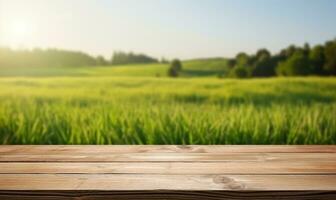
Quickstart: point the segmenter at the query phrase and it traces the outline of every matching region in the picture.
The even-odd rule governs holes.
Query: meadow
[[[204,71],[198,67],[198,61],[190,61],[184,65],[184,76],[176,79],[165,77],[167,66],[162,64],[144,67],[143,66],[82,68],[70,72],[62,70],[49,74],[37,69],[39,74],[26,74],[23,70],[21,75],[11,76],[11,71],[2,70],[0,81],[0,144],[7,144],[336,144],[336,79],[312,77],[306,78],[279,78],[257,79],[218,79],[213,71],[220,70],[221,61],[214,60],[211,69]]]

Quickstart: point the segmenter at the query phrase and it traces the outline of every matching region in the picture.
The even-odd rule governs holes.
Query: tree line
[[[0,48],[0,67],[71,67],[94,66],[124,65],[126,64],[145,63],[155,63],[160,62],[156,59],[143,54],[128,53],[120,52],[115,52],[112,56],[110,60],[108,60],[101,56],[94,57],[85,53],[78,51],[72,51],[56,49],[49,49],[17,50],[13,50],[9,48]]]
[[[0,48],[0,67],[70,67],[91,66],[97,64],[97,60],[93,57],[81,52],[52,49],[43,50],[39,49],[29,50],[14,50],[7,48]]]
[[[114,53],[111,59],[111,64],[113,65],[117,65],[134,64],[138,64],[153,63],[157,63],[160,62],[156,59],[151,57],[144,54],[135,54],[131,52],[130,53],[120,52],[114,52]]]
[[[303,47],[292,45],[282,50],[273,56],[267,49],[260,49],[254,55],[249,55],[243,52],[242,53],[238,53],[236,57],[232,59],[228,59],[228,67],[230,68],[230,72],[228,76],[240,78],[255,77],[289,76],[305,76],[310,75],[327,76],[336,75],[336,38],[335,40],[329,41],[322,45],[318,45],[311,47],[307,42]]]
[[[260,49],[255,54],[249,55],[243,52],[237,54],[235,58],[227,59],[227,66],[222,66],[229,69],[229,74],[220,74],[221,77],[235,77],[239,78],[258,77],[287,76],[301,76],[312,75],[327,76],[336,75],[336,39],[327,42],[321,45],[317,45],[312,47],[307,43],[302,46],[291,45],[288,47],[273,55],[266,49]],[[119,52],[113,53],[112,58],[108,60],[101,56],[94,57],[85,53],[78,51],[71,51],[55,49],[48,49],[44,50],[40,49],[28,50],[14,50],[7,48],[0,48],[0,67],[70,67],[93,66],[102,66],[119,65],[149,63],[168,63],[169,61],[165,59],[159,60],[155,58],[142,54]],[[168,73],[169,76],[174,77],[179,76],[182,70],[182,62],[175,59],[171,63]]]

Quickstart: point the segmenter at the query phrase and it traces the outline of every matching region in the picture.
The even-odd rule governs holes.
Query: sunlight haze
[[[301,0],[259,0],[255,1],[237,0],[140,0],[37,0],[0,0],[0,45],[15,48],[57,48],[84,51],[93,55],[102,55],[109,59],[113,52],[118,50],[127,51],[142,52],[156,57],[179,58],[184,59],[202,57],[231,57],[241,51],[252,53],[261,48],[265,47],[275,52],[286,46],[293,44],[301,45],[305,42],[312,44],[322,43],[327,40],[335,38],[336,34],[335,20],[336,16],[336,1],[328,0],[311,1]]]

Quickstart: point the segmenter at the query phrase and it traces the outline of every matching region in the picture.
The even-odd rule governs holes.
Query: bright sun
[[[4,30],[4,35],[8,43],[14,46],[19,46],[27,44],[31,38],[33,34],[33,32],[32,25],[28,22],[23,20],[20,20],[16,21],[12,21],[9,23],[7,25]]]

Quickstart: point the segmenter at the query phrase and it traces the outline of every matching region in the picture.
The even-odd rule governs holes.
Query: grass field
[[[220,70],[219,64],[213,64],[213,68],[205,72],[197,68],[197,61],[189,61],[189,71],[186,63],[186,77],[190,76],[196,73],[207,76],[203,78],[184,78],[174,79],[164,77],[167,66],[163,65],[145,68],[140,66],[106,68],[100,67],[93,70],[89,68],[82,68],[70,73],[63,71],[49,75],[38,70],[39,78],[34,74],[21,74],[28,77],[12,77],[9,72],[0,79],[0,144],[7,144],[336,144],[336,78],[286,78],[235,80],[214,78],[210,71]]]
[[[166,77],[169,64],[140,64],[134,65],[115,66],[93,67],[79,67],[75,68],[63,67],[52,68],[42,67],[28,67],[20,68],[0,67],[0,77],[56,77],[77,76],[84,77],[82,76],[90,77],[88,76],[101,77],[103,76],[108,77]],[[197,77],[215,77],[219,74],[223,74],[227,73],[227,67],[226,60],[218,58],[219,59],[213,58],[215,59],[192,60],[183,62],[183,70],[181,76],[186,78]]]

